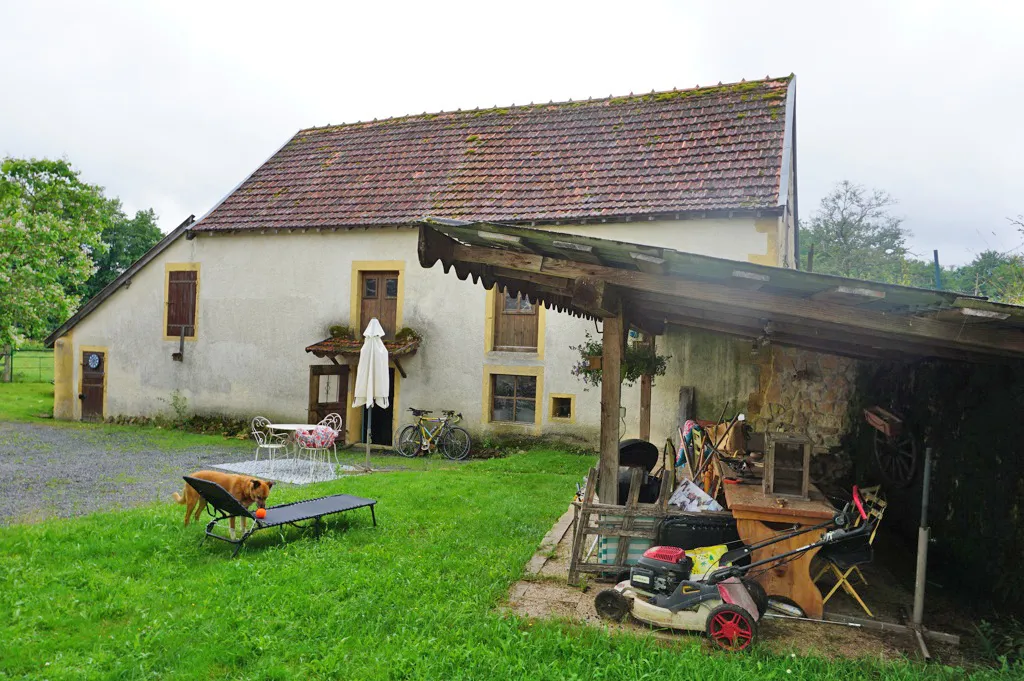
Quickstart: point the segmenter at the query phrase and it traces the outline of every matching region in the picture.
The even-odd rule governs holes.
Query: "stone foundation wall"
[[[759,389],[748,398],[749,420],[755,432],[781,432],[809,435],[816,448],[825,449],[839,445],[841,437],[849,429],[850,405],[855,393],[859,362],[851,359],[793,348],[770,346],[762,349],[751,361],[760,367]]]

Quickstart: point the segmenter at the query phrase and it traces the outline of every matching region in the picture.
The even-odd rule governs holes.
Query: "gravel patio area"
[[[204,446],[171,448],[155,441],[148,431],[109,433],[100,428],[51,426],[23,423],[0,423],[0,526],[41,520],[52,517],[73,517],[97,511],[131,507],[157,501],[174,502],[170,494],[183,488],[182,475],[226,461],[239,461],[252,456],[250,443],[225,441],[223,446]]]

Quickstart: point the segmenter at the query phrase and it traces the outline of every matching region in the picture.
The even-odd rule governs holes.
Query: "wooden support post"
[[[604,318],[601,396],[601,415],[599,479],[598,493],[603,504],[617,504],[618,447],[619,437],[621,393],[621,365],[623,353],[624,329],[624,320],[621,311],[615,316]]]
[[[640,410],[639,414],[640,422],[639,426],[640,432],[640,439],[650,441],[651,421],[651,403],[653,376],[646,374],[641,376],[640,389]]]
[[[640,439],[650,442],[651,410],[651,397],[653,381],[653,376],[645,374],[641,376],[640,391],[639,432]],[[647,335],[643,342],[650,347],[651,351],[655,353],[655,340],[653,336]]]

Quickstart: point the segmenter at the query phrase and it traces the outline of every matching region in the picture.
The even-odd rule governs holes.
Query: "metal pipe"
[[[913,614],[912,621],[916,627],[920,627],[923,621],[923,615],[926,579],[927,565],[927,556],[930,533],[928,522],[928,506],[932,458],[932,447],[926,447],[925,456],[922,489],[921,517],[918,540]]]
[[[919,628],[915,627],[913,630],[921,652],[923,657],[926,662],[930,662],[932,659],[930,652]]]
[[[822,619],[816,619],[812,618],[778,614],[769,612],[764,614],[763,617],[767,618],[785,620],[794,620],[810,622],[821,624],[828,624],[856,628],[863,628],[864,625],[856,623],[833,621]]]

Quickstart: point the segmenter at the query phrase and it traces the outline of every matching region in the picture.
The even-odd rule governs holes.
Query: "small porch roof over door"
[[[630,325],[658,335],[669,324],[862,359],[907,359],[933,357],[965,361],[990,361],[1024,357],[1024,307],[1003,304],[963,294],[878,283],[723,259],[636,244],[510,225],[425,218],[419,231],[419,261],[426,268],[440,261],[446,272],[453,269],[459,278],[480,281],[486,289],[498,284],[513,293],[520,292],[558,311],[595,319],[611,317],[624,310]]]
[[[326,358],[337,364],[340,358],[344,364],[350,358],[358,358],[364,341],[346,338],[335,338],[331,337],[304,348],[306,352],[320,358]],[[388,350],[389,358],[394,364],[403,378],[408,377],[400,362],[400,358],[412,356],[416,353],[421,343],[421,339],[417,336],[399,341],[384,341],[385,348]]]

